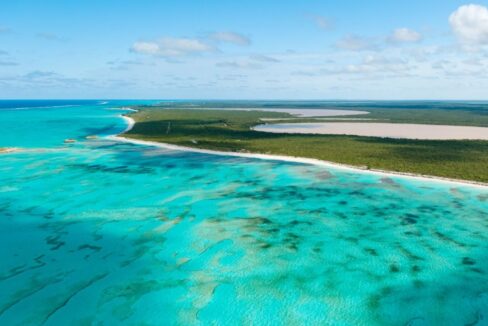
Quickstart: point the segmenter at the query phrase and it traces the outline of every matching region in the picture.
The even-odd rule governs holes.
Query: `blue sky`
[[[488,1],[467,2],[450,0],[413,1],[324,1],[305,0],[191,1],[110,1],[106,0],[64,1],[15,0],[0,2],[0,98],[173,98],[248,99],[488,99]]]

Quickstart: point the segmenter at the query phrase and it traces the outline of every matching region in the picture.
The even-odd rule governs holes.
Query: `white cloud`
[[[230,43],[238,45],[247,46],[251,44],[251,40],[248,37],[238,33],[230,32],[217,32],[212,34],[211,34],[210,38],[218,42],[226,43]]]
[[[138,53],[156,55],[160,50],[160,48],[158,44],[154,42],[138,42],[134,43],[131,49],[134,52]]]
[[[449,18],[449,22],[453,31],[461,42],[466,45],[488,45],[488,8],[484,6],[473,4],[468,5],[464,5],[458,8]]]
[[[10,29],[6,27],[0,26],[0,33],[7,33],[11,31]]]
[[[198,39],[184,38],[171,38],[167,37],[156,41],[147,42],[143,41],[134,43],[131,49],[133,52],[142,54],[166,57],[169,58],[181,57],[189,55],[206,53],[207,52],[211,52],[215,50],[215,48],[208,44]]]
[[[337,42],[336,47],[340,49],[351,51],[357,51],[376,50],[377,46],[371,39],[360,36],[354,35],[348,35]]]
[[[394,30],[392,34],[388,37],[388,41],[395,43],[413,43],[421,41],[422,37],[423,36],[419,33],[411,29],[405,28],[399,28]]]

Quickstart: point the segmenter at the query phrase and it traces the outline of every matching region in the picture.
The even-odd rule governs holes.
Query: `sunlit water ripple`
[[[93,102],[70,107],[0,110],[0,147],[29,147],[27,151],[0,156],[0,325],[136,324],[153,325],[191,325],[206,324],[227,325],[466,325],[486,324],[488,317],[488,192],[481,188],[349,172],[301,164],[189,153],[115,142],[102,138],[87,140],[88,134],[109,135],[125,130],[124,122],[111,107],[124,104]],[[75,145],[64,145],[63,141],[67,137],[79,139]]]

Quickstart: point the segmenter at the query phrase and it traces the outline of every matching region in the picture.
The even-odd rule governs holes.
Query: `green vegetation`
[[[271,112],[188,109],[163,109],[155,107],[153,108],[143,108],[138,112],[130,115],[136,122],[135,127],[124,136],[131,138],[161,142],[192,147],[224,151],[261,153],[302,157],[315,158],[339,163],[392,171],[413,173],[483,182],[488,182],[488,141],[431,141],[388,139],[367,137],[324,135],[305,135],[273,134],[253,131],[249,129],[260,123],[260,118],[288,118],[288,114]],[[428,123],[441,123],[447,119],[455,119],[445,110],[438,110],[442,112],[429,112]],[[400,113],[394,119],[403,122],[419,123],[419,119],[426,116]],[[469,120],[469,114],[452,111]],[[394,115],[394,113],[383,112],[376,115],[387,114]],[[367,117],[372,119],[375,113]]]
[[[426,101],[417,102],[415,101],[396,101],[390,102],[386,101],[362,102],[339,102],[301,101],[297,102],[291,101],[193,101],[191,102],[171,102],[161,103],[159,107],[166,109],[209,109],[214,110],[232,108],[243,108],[250,109],[254,108],[301,109],[324,109],[366,111],[371,113],[367,115],[350,116],[348,118],[373,119],[377,122],[404,123],[437,124],[447,125],[478,126],[488,127],[488,104],[480,103],[456,102],[442,101],[444,102]],[[307,118],[293,120],[293,122],[317,122],[316,120]],[[348,117],[339,117],[338,121],[346,122]],[[350,122],[358,122],[353,120]]]

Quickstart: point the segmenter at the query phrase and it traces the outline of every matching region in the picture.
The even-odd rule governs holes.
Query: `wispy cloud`
[[[217,32],[210,35],[210,38],[215,41],[222,43],[229,43],[237,45],[246,46],[250,45],[252,40],[248,37],[244,35],[238,33],[232,32]]]
[[[252,43],[249,37],[235,32],[216,32],[201,38],[184,38],[166,37],[153,41],[143,41],[135,42],[131,48],[131,52],[155,56],[163,57],[172,62],[178,62],[178,59],[184,57],[194,55],[198,55],[215,52],[220,52],[219,45],[224,44],[233,44],[243,46],[248,46]]]
[[[7,27],[3,26],[0,26],[0,34],[4,33],[8,33],[11,32],[11,29]]]
[[[67,39],[56,34],[52,33],[40,32],[42,33],[38,33],[35,35],[39,38],[50,41],[54,41],[63,42],[67,40]]]
[[[250,59],[256,61],[266,63],[277,63],[281,61],[271,56],[257,54],[255,55],[250,56]]]
[[[5,66],[3,67],[10,66],[18,66],[19,64],[11,59],[8,52],[3,50],[0,50],[0,56],[4,58],[3,60],[0,60],[0,66]]]
[[[28,88],[43,89],[63,88],[64,89],[78,89],[82,87],[96,88],[100,88],[102,84],[99,80],[95,80],[87,78],[72,78],[50,71],[35,70],[25,74],[10,76],[0,76],[0,82],[6,87],[16,89]]]
[[[141,54],[157,56],[169,58],[174,58],[183,57],[191,55],[201,54],[216,51],[215,47],[199,39],[187,38],[178,38],[166,37],[155,41],[142,41],[134,43],[131,49],[132,52]]]
[[[140,61],[134,60],[123,60],[121,61],[111,61],[107,62],[107,64],[112,65],[116,64],[131,65],[144,65],[144,63]]]
[[[357,35],[348,35],[339,40],[336,44],[336,47],[343,50],[352,51],[369,51],[378,50],[378,45],[374,39],[361,36]]]
[[[373,55],[369,55],[362,59],[364,60],[361,63],[348,65],[343,68],[342,72],[348,73],[371,74],[378,74],[391,73],[397,75],[405,75],[410,69],[410,67],[406,61],[402,59],[398,58],[390,58],[382,56]]]
[[[400,57],[390,57],[373,54],[367,55],[353,63],[341,63],[327,66],[323,68],[317,67],[313,69],[305,69],[293,71],[291,74],[297,76],[311,77],[330,76],[339,76],[344,77],[349,76],[353,76],[358,79],[363,78],[375,79],[387,76],[392,77],[397,77],[408,76],[414,67],[412,64]]]
[[[56,73],[49,71],[41,71],[37,70],[28,73],[22,76],[23,79],[30,80],[35,80],[49,77],[53,77],[57,75]]]
[[[90,79],[84,78],[73,78],[62,75],[52,71],[35,70],[28,73],[11,78],[8,79],[9,82],[14,83],[26,84],[35,85],[41,87],[48,87],[52,86],[61,87],[71,87],[90,86],[94,86],[94,81]]]
[[[134,67],[148,65],[154,65],[154,63],[149,63],[137,60],[115,60],[111,61],[106,62],[108,63],[106,64],[110,66],[110,69],[115,70],[127,70],[131,67]]]
[[[0,59],[0,66],[18,66],[18,63],[11,61],[1,61]]]
[[[216,63],[216,66],[220,68],[249,69],[262,69],[263,67],[262,65],[254,62],[244,61],[223,61],[225,62],[220,62]]]
[[[315,22],[315,23],[318,27],[325,30],[329,30],[332,29],[333,25],[333,21],[328,18],[324,16],[318,15],[313,15],[309,17]]]
[[[393,31],[391,35],[387,38],[387,41],[391,43],[414,43],[418,42],[422,40],[422,35],[418,32],[414,30],[407,28],[398,28]]]

